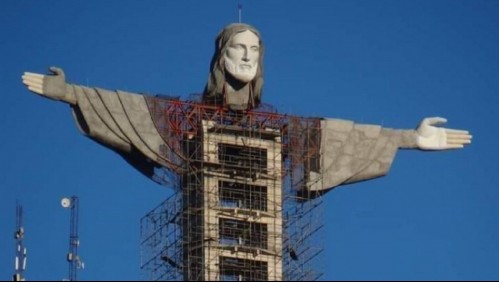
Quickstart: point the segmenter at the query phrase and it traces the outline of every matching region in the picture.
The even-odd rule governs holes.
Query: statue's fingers
[[[31,81],[23,81],[23,84],[28,87],[30,87],[43,88],[43,84],[37,83],[35,83]]]
[[[26,83],[32,84],[36,84],[43,85],[43,76],[42,78],[38,77],[24,76],[23,77],[23,83],[28,84]]]
[[[449,129],[445,128],[445,132],[448,134],[456,133],[457,134],[469,134],[469,131],[465,130],[463,130]]]
[[[464,145],[456,144],[450,144],[446,146],[445,145],[445,149],[459,149],[464,148]]]
[[[430,118],[425,118],[423,121],[423,123],[425,123],[429,125],[435,125],[442,124],[447,122],[447,119],[440,117],[428,117]]]
[[[447,139],[457,139],[470,140],[472,139],[472,135],[468,134],[456,133],[447,133]]]
[[[41,94],[45,93],[43,92],[43,88],[42,87],[34,86],[28,86],[28,89],[33,92],[40,94]]]
[[[447,140],[465,141],[470,141],[471,143],[471,136],[454,136],[452,137],[447,137]]]
[[[35,92],[39,93],[43,93],[43,88],[39,86],[34,85],[30,85],[29,87],[28,85],[28,89]]]
[[[452,131],[446,130],[445,132],[447,136],[455,136],[457,137],[462,136],[471,136],[468,131],[456,131],[458,130]]]
[[[37,83],[33,83],[32,81],[27,80],[23,80],[22,83],[27,86],[35,86],[39,85]]]
[[[452,140],[447,140],[447,144],[460,144],[458,145],[470,144],[471,142],[471,140],[455,139],[450,139]]]
[[[23,75],[23,77],[38,77],[43,78],[45,75],[40,74],[36,73],[26,72]]]
[[[52,73],[56,75],[65,76],[64,71],[60,68],[53,66],[49,68],[49,69]]]

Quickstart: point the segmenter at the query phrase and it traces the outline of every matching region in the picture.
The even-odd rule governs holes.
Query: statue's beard
[[[242,64],[238,64],[231,59],[224,55],[225,67],[226,71],[231,74],[234,78],[242,82],[247,83],[254,79],[255,76],[257,71],[258,66],[258,62],[253,63],[255,64],[248,63],[244,63],[250,65],[251,66],[245,67],[240,65]]]

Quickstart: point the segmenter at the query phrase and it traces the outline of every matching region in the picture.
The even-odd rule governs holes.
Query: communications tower
[[[70,227],[69,246],[69,250],[67,256],[67,260],[69,264],[68,281],[77,281],[77,276],[78,270],[84,268],[84,263],[80,258],[78,254],[78,249],[80,244],[78,232],[79,205],[79,199],[77,196],[73,196],[69,198],[63,198],[61,201],[61,205],[63,208],[70,209],[71,214],[70,217]]]
[[[24,274],[25,269],[26,271],[27,256],[27,252],[23,242],[25,232],[23,222],[23,207],[18,202],[16,205],[16,230],[14,234],[14,238],[16,241],[16,245],[15,268],[15,272],[13,276],[13,281],[25,281]]]

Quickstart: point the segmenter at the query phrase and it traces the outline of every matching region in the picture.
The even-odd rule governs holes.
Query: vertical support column
[[[245,128],[217,126],[213,122],[203,121],[203,193],[204,197],[203,214],[203,249],[204,279],[208,281],[231,279],[274,281],[282,280],[282,234],[283,230],[282,215],[282,164],[280,132],[265,132],[258,134]],[[226,193],[224,189],[234,190]],[[238,188],[226,188],[226,185]],[[224,206],[224,201],[229,206]]]

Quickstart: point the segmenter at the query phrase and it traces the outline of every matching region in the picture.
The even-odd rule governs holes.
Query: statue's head
[[[263,61],[264,47],[259,32],[253,27],[249,25],[240,23],[227,25],[218,35],[215,44],[215,52],[211,61],[209,77],[203,95],[203,100],[207,103],[212,103],[220,105],[224,103],[225,90],[224,85],[227,80],[233,80],[240,84],[249,84],[250,92],[250,99],[249,103],[251,108],[257,107],[260,103],[263,83]]]

